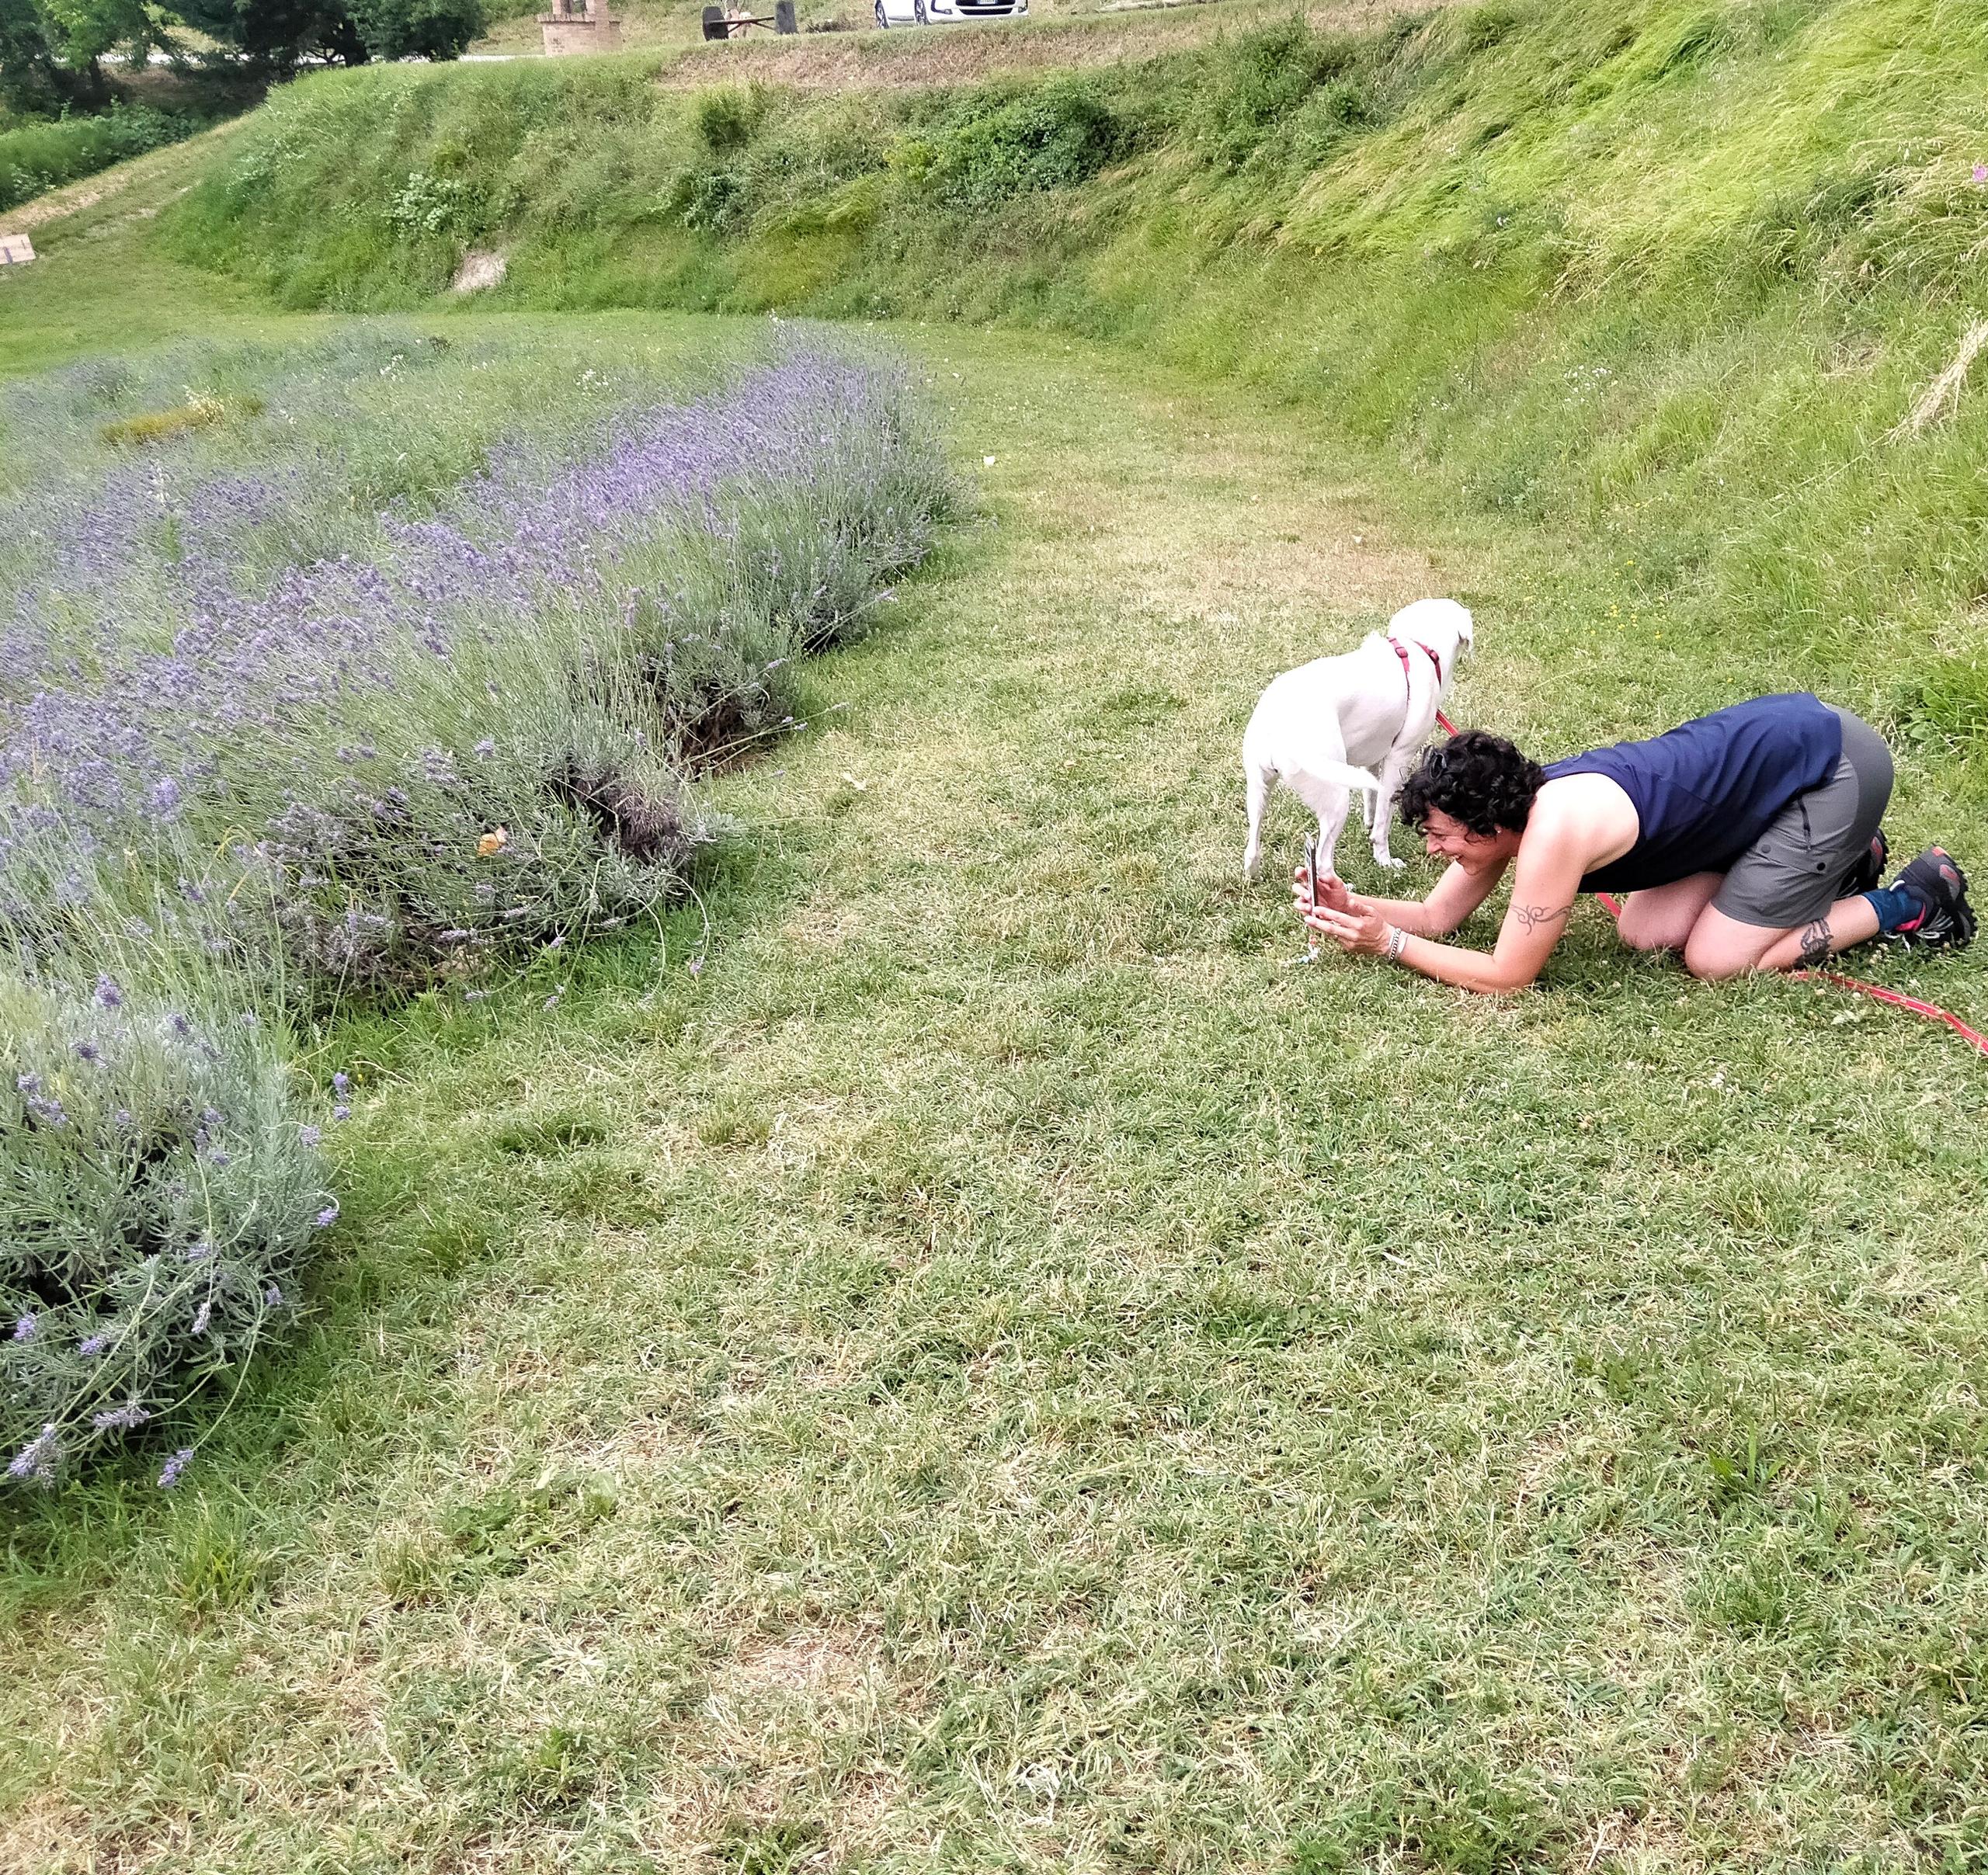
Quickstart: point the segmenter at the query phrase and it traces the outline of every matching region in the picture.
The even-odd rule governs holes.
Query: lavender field
[[[481,340],[473,347],[367,328],[283,352],[197,349],[144,362],[94,361],[22,387],[0,401],[8,465],[0,492],[0,1001],[20,1042],[0,1147],[0,1432],[16,1484],[48,1485],[93,1448],[162,1418],[291,1314],[308,1246],[339,1214],[321,1144],[345,1110],[327,1023],[415,994],[479,1002],[517,978],[556,1002],[568,947],[646,918],[688,889],[715,828],[696,780],[795,726],[792,663],[863,630],[892,578],[923,557],[954,495],[904,380],[888,365],[793,338],[699,384]]]

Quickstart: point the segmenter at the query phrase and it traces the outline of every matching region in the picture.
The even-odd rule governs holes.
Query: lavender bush
[[[108,891],[123,914],[150,918],[162,898],[176,932],[304,991],[411,981],[636,915],[678,887],[702,827],[683,786],[687,769],[777,728],[791,714],[790,661],[859,629],[882,582],[921,556],[949,498],[944,476],[894,373],[828,352],[796,350],[689,405],[624,406],[582,451],[544,436],[489,450],[483,471],[422,513],[407,503],[362,518],[325,497],[323,458],[294,458],[274,474],[216,467],[219,441],[203,436],[65,487],[44,477],[18,504],[0,738],[0,915],[47,939]],[[99,371],[64,394],[113,403],[126,386]],[[281,422],[291,399],[263,394],[251,424]],[[31,411],[9,428],[42,435]]]
[[[294,1116],[284,1062],[263,1027],[217,1002],[143,997],[106,973],[88,990],[0,974],[0,1017],[11,1041],[9,1085],[0,1089],[0,1446],[12,1484],[46,1486],[81,1457],[165,1414],[211,1374],[235,1367],[294,1312],[298,1264],[316,1230],[336,1216],[313,1129]]]
[[[0,1439],[15,1484],[44,1484],[96,1447],[158,1418],[210,1373],[238,1363],[290,1312],[302,1254],[336,1210],[275,1040],[286,1005],[445,980],[464,984],[490,966],[645,914],[679,886],[705,831],[693,776],[791,720],[794,660],[862,630],[887,580],[921,557],[952,498],[944,471],[897,375],[871,363],[795,345],[698,397],[671,401],[632,373],[367,330],[295,358],[238,353],[85,365],[0,401],[0,1019],[19,1041],[0,1102]]]

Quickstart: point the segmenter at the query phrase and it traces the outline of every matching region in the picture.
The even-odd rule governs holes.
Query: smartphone
[[[1315,910],[1318,908],[1319,901],[1317,865],[1317,841],[1314,835],[1305,839],[1304,849],[1304,863],[1309,908]]]

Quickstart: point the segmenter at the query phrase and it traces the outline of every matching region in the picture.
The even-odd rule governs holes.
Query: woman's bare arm
[[[1306,922],[1350,951],[1379,955],[1390,951],[1390,927],[1409,935],[1392,953],[1399,962],[1437,980],[1482,993],[1507,993],[1534,981],[1562,932],[1583,871],[1583,855],[1576,832],[1548,823],[1531,829],[1517,857],[1512,898],[1493,950],[1488,953],[1437,942],[1404,920],[1387,917],[1385,901],[1354,899],[1343,908],[1326,904]],[[1427,914],[1437,905],[1451,877],[1448,875],[1420,908],[1403,901],[1405,910]],[[1458,895],[1476,892],[1458,922],[1489,893],[1472,877]]]

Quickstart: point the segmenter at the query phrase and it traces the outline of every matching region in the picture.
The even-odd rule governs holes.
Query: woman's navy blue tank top
[[[1842,724],[1839,716],[1812,693],[1775,694],[1732,706],[1646,741],[1618,743],[1545,766],[1548,779],[1583,773],[1599,773],[1618,783],[1634,804],[1641,825],[1638,842],[1628,852],[1583,878],[1582,891],[1624,892],[1659,887],[1699,873],[1727,870],[1790,800],[1830,779],[1842,756]]]

